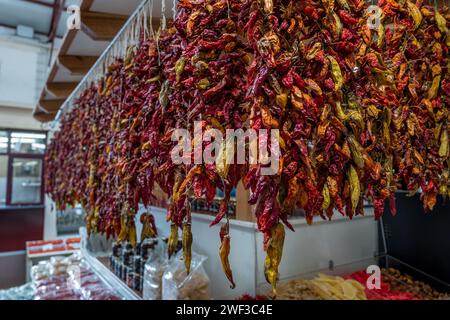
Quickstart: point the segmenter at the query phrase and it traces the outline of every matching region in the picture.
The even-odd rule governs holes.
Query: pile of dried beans
[[[136,243],[135,215],[141,202],[147,207],[154,198],[153,190],[157,186],[170,196],[168,219],[172,225],[168,251],[173,254],[181,228],[186,266],[189,271],[192,239],[189,197],[213,199],[219,187],[225,194],[215,225],[227,217],[227,206],[232,189],[241,181],[251,192],[249,203],[254,206],[259,230],[264,233],[266,250],[265,273],[267,280],[275,289],[285,236],[283,224],[292,229],[287,219],[296,207],[303,209],[310,224],[315,216],[331,219],[335,210],[350,218],[363,214],[363,200],[374,202],[376,219],[383,214],[385,201],[389,199],[391,212],[395,214],[395,191],[401,189],[414,193],[420,190],[425,210],[432,211],[438,195],[449,195],[449,149],[448,145],[450,84],[448,51],[450,44],[450,10],[446,7],[439,10],[418,0],[379,0],[378,5],[382,10],[379,27],[373,29],[368,26],[367,4],[362,0],[196,0],[180,0],[174,22],[155,37],[129,49],[127,56],[110,66],[102,81],[92,84],[75,103],[73,110],[62,117],[60,127],[49,146],[46,158],[46,191],[61,209],[80,203],[87,211],[87,230],[103,233]],[[280,129],[281,167],[276,175],[261,175],[261,165],[229,165],[218,161],[214,164],[175,165],[170,154],[176,144],[171,138],[173,132],[180,127],[194,132],[194,121],[201,121],[202,129],[217,129],[223,133],[228,129]],[[235,287],[228,258],[230,250],[229,222],[222,226],[220,255],[226,276]],[[218,157],[237,156],[221,148]],[[201,142],[205,149],[211,143]]]

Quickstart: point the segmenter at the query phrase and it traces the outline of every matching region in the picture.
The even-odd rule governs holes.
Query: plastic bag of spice
[[[145,265],[144,270],[143,293],[143,300],[162,300],[162,278],[165,271],[168,265],[168,259],[166,247],[165,243],[162,241],[158,241],[158,243],[153,250],[148,250],[148,259]]]
[[[207,258],[206,257],[193,252],[192,255],[191,270],[189,274],[186,273],[186,268],[183,260],[183,256],[182,252],[179,252],[174,259],[170,260],[162,279],[162,300],[209,300],[211,299],[209,287],[210,280],[204,269],[203,265]]]

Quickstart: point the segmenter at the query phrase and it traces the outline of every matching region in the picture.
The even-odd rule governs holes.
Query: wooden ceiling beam
[[[57,113],[55,112],[47,112],[38,105],[34,110],[33,113],[33,117],[37,120],[44,123],[52,121],[55,119]]]
[[[68,97],[71,94],[78,84],[77,82],[66,82],[68,83],[62,82],[53,82],[51,83],[47,83],[46,87],[48,92],[49,92],[55,96],[55,97],[62,98]]]
[[[86,74],[95,63],[99,57],[89,56],[83,56],[63,55],[59,55],[58,60],[59,64],[65,67],[74,75],[82,75]]]
[[[128,18],[127,16],[111,14],[95,12],[86,11],[82,11],[81,14],[82,30],[92,39],[96,41],[110,41],[116,36],[118,32],[126,22]]]
[[[54,120],[56,116],[56,113],[52,113],[38,112],[33,115],[34,118],[40,122],[45,123],[49,122]]]
[[[54,113],[58,112],[58,111],[64,102],[66,100],[62,99],[57,99],[59,100],[40,100],[39,105],[40,103],[40,107],[49,113]]]

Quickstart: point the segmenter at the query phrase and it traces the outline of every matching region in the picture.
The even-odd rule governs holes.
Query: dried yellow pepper
[[[174,223],[172,223],[171,226],[171,232],[168,241],[168,252],[169,258],[176,252],[178,244],[178,226]]]
[[[351,165],[348,171],[348,177],[350,185],[351,200],[352,208],[353,213],[355,213],[358,205],[359,203],[361,191],[360,181],[356,169]]]
[[[323,201],[323,207],[322,205],[323,210],[324,210],[328,209],[331,203],[330,194],[327,184],[325,184],[323,189],[322,194],[324,200]]]
[[[448,134],[447,130],[443,130],[442,134],[441,135],[439,152],[439,156],[443,158],[448,156],[449,152],[448,135]]]
[[[428,99],[431,99],[429,100],[436,98],[440,85],[441,80],[441,76],[439,75],[433,78],[432,84],[429,90],[428,91]]]
[[[229,261],[230,247],[229,225],[228,223],[224,224],[221,228],[220,234],[221,240],[220,253],[220,257],[222,265],[223,270],[225,274],[231,285],[231,287],[233,290],[236,286],[234,282],[233,275]]]
[[[176,82],[179,83],[181,79],[181,75],[183,72],[185,67],[186,59],[183,57],[182,57],[176,62],[175,66],[176,78]]]
[[[208,78],[204,78],[200,80],[197,85],[197,88],[205,90],[206,89],[210,86],[210,82],[209,82]]]
[[[279,275],[278,269],[281,261],[282,256],[285,237],[285,231],[284,226],[280,223],[279,223],[271,229],[271,236],[268,245],[267,251],[267,255],[265,261],[265,277],[268,283],[272,284],[272,290],[275,297],[277,293],[276,287]]]
[[[352,154],[352,158],[355,163],[359,169],[365,168],[364,167],[364,159],[363,154],[364,156],[364,150],[362,146],[359,143],[354,136],[350,135],[352,136],[347,137],[350,148]]]
[[[338,63],[335,58],[331,56],[327,56],[328,60],[330,61],[331,67],[332,76],[335,83],[335,90],[338,91],[341,89],[344,84],[344,79],[342,74],[341,69]]]
[[[191,223],[185,223],[183,226],[182,242],[183,252],[184,261],[187,273],[189,276],[190,272],[192,257],[192,246],[193,238],[191,228]]]
[[[438,27],[441,32],[445,34],[448,32],[448,29],[446,25],[446,19],[440,14],[438,10],[435,10],[435,19]]]
[[[413,19],[415,24],[415,29],[417,29],[421,23],[423,18],[422,14],[418,7],[413,3],[411,1],[407,1],[408,12]]]

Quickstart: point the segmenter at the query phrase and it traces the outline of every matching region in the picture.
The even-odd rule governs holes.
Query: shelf
[[[142,298],[125,284],[125,283],[114,274],[110,270],[107,266],[102,263],[98,258],[90,254],[86,249],[82,248],[81,250],[83,257],[93,270],[100,279],[112,288],[121,296],[126,300],[142,300]]]
[[[80,250],[64,250],[60,251],[53,251],[44,253],[36,254],[28,254],[27,258],[28,257],[30,259],[41,259],[56,256],[68,256],[73,254],[79,251]]]

